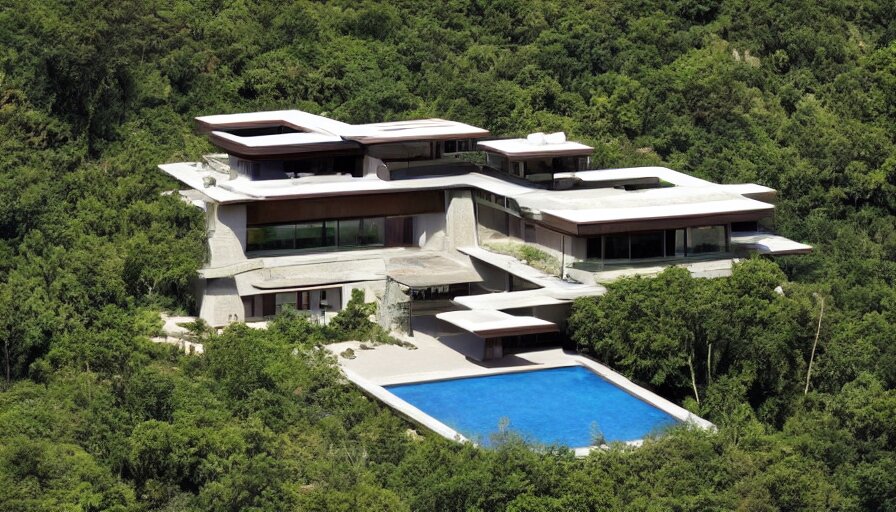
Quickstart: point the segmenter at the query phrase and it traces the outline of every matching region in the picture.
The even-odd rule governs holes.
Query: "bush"
[[[359,289],[353,289],[351,298],[345,308],[336,315],[329,323],[327,327],[331,334],[330,342],[345,341],[365,341],[382,344],[402,344],[402,342],[390,335],[388,331],[369,318],[376,313],[376,303],[364,303],[364,291]]]

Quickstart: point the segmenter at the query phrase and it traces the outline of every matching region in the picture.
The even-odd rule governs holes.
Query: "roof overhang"
[[[514,160],[536,158],[572,156],[587,156],[593,153],[593,149],[589,146],[575,142],[565,142],[538,144],[533,144],[524,139],[498,139],[496,140],[478,142],[477,148],[483,151],[497,153]]]
[[[559,332],[559,328],[555,323],[530,316],[516,316],[494,310],[470,310],[466,311],[453,311],[436,314],[437,318],[482,338],[491,338],[532,334]]]
[[[365,144],[375,144],[419,140],[449,140],[486,137],[490,131],[464,123],[436,118],[426,119],[389,122],[358,125],[350,125],[345,131],[340,134],[343,138]]]
[[[239,295],[245,296],[277,292],[338,286],[349,283],[373,281],[385,279],[385,265],[383,257],[359,259],[354,261],[337,261],[297,264],[247,270],[234,276]]]
[[[808,254],[813,250],[812,246],[794,241],[781,236],[768,233],[756,232],[736,232],[732,233],[731,240],[732,245],[742,247],[748,250],[754,251],[760,254],[773,255]]]
[[[357,143],[344,140],[338,136],[315,133],[290,133],[250,137],[244,137],[221,131],[212,131],[209,135],[210,142],[217,147],[229,153],[245,157],[281,157],[289,155],[298,155],[325,152],[329,154],[340,151],[349,152],[359,152],[361,147]]]
[[[522,291],[491,293],[456,297],[453,302],[472,310],[502,310],[549,306],[570,304],[572,300],[559,299],[552,297],[543,289]]]
[[[471,263],[458,261],[454,259],[439,255],[424,255],[420,254],[413,257],[399,258],[393,258],[388,261],[386,272],[387,276],[397,282],[411,288],[426,288],[434,286],[439,286],[477,282],[484,280],[473,267]]]
[[[687,227],[759,220],[774,214],[774,206],[750,199],[664,206],[578,210],[545,210],[540,212],[540,222],[555,229],[574,236],[593,236],[612,233],[651,230],[676,229]]]
[[[301,132],[309,132],[332,135],[338,135],[350,125],[336,120],[302,111],[296,110],[283,110],[279,111],[271,111],[213,115],[196,117],[194,121],[200,134],[213,131],[250,129],[277,126],[285,126]]]

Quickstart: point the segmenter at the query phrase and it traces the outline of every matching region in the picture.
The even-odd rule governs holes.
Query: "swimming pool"
[[[548,444],[560,444],[572,447],[586,447],[594,444],[596,434],[600,433],[606,441],[634,441],[678,423],[674,417],[652,405],[633,396],[585,367],[570,366],[559,368],[476,377],[385,386],[388,391],[465,436],[484,445],[489,445],[491,435],[499,431],[499,424],[509,420],[508,427],[528,440]]]

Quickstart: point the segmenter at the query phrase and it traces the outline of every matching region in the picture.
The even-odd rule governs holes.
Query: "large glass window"
[[[333,156],[329,157],[321,157],[307,158],[292,160],[287,160],[283,162],[283,171],[290,177],[303,177],[309,175],[325,175],[337,173],[351,174],[353,176],[360,177],[362,172],[361,158],[356,156]]]
[[[744,222],[735,222],[731,224],[731,228],[733,232],[754,232],[759,231],[759,225],[758,221],[746,221]]]
[[[602,256],[601,249],[601,245],[602,241],[601,237],[596,237],[592,238],[588,238],[586,241],[586,259],[600,259]]]
[[[338,226],[339,231],[338,240],[339,245],[344,247],[357,246],[359,245],[359,234],[361,219],[354,219],[352,220],[343,220],[339,221]]]
[[[318,221],[295,224],[247,228],[247,252],[285,250],[301,250],[346,248],[384,245],[385,237],[385,217],[374,218]]]
[[[447,140],[443,142],[444,153],[450,153],[469,152],[475,150],[475,139],[462,139],[460,140]]]
[[[664,231],[654,231],[656,232],[638,233],[631,233],[631,259],[659,258],[664,256]]]
[[[545,158],[538,158],[525,160],[525,174],[527,177],[540,174],[551,174],[559,172],[571,172],[585,170],[588,165],[588,157],[556,157],[552,158],[549,157]]]
[[[274,250],[293,249],[295,241],[295,225],[285,225],[283,226],[269,226],[257,228],[249,228],[247,231],[247,250],[251,251],[256,250]]]
[[[702,227],[688,228],[687,241],[687,254],[698,254],[724,252],[727,250],[727,238],[725,226],[706,226]]]
[[[359,232],[359,241],[360,245],[370,246],[371,245],[383,245],[385,238],[385,219],[381,217],[379,218],[373,218],[361,219],[361,224]]]
[[[623,234],[614,234],[604,236],[604,259],[629,259],[629,235],[625,233]]]
[[[510,172],[510,166],[509,162],[507,158],[501,155],[493,153],[488,152],[486,155],[486,165],[491,168],[499,171]]]
[[[574,156],[572,157],[564,157],[554,158],[552,164],[554,172],[569,172],[586,170],[588,166],[588,157]]]
[[[665,230],[665,253],[667,257],[685,257],[685,229],[676,229],[674,230]]]
[[[384,244],[384,232],[385,218],[369,218],[363,219],[340,220],[338,224],[339,229],[338,244],[341,247],[374,246]]]
[[[526,176],[547,173],[554,173],[554,167],[552,161],[555,159],[549,158],[531,159],[525,161],[525,172]]]
[[[296,249],[306,249],[332,247],[336,245],[335,231],[336,221],[318,221],[320,222],[306,223],[296,225]]]
[[[657,258],[682,258],[694,255],[728,252],[727,229],[725,225],[684,228],[647,232],[619,233],[588,239],[586,247],[586,259],[623,260],[637,260]]]
[[[433,143],[426,141],[410,141],[408,142],[392,143],[369,146],[368,150],[368,154],[373,157],[386,161],[426,160],[433,159]]]
[[[288,292],[286,293],[275,293],[275,312],[277,313],[281,312],[284,307],[296,309],[297,303],[297,292]]]

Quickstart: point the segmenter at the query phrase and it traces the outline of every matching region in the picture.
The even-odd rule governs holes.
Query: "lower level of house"
[[[621,226],[600,226],[585,234],[565,232],[520,209],[512,199],[470,190],[454,190],[345,199],[338,208],[333,201],[306,201],[251,204],[218,205],[208,214],[211,261],[199,274],[199,315],[216,327],[234,321],[264,321],[288,307],[305,313],[313,320],[325,324],[347,305],[354,289],[364,290],[366,300],[378,302],[378,321],[387,328],[410,331],[411,317],[427,314],[482,338],[486,356],[499,357],[505,349],[536,343],[562,343],[566,317],[575,297],[603,294],[603,282],[625,275],[653,272],[670,265],[686,266],[696,275],[707,277],[726,275],[735,259],[752,252],[776,254],[805,251],[807,247],[767,232],[769,218],[758,219],[686,217]]]

